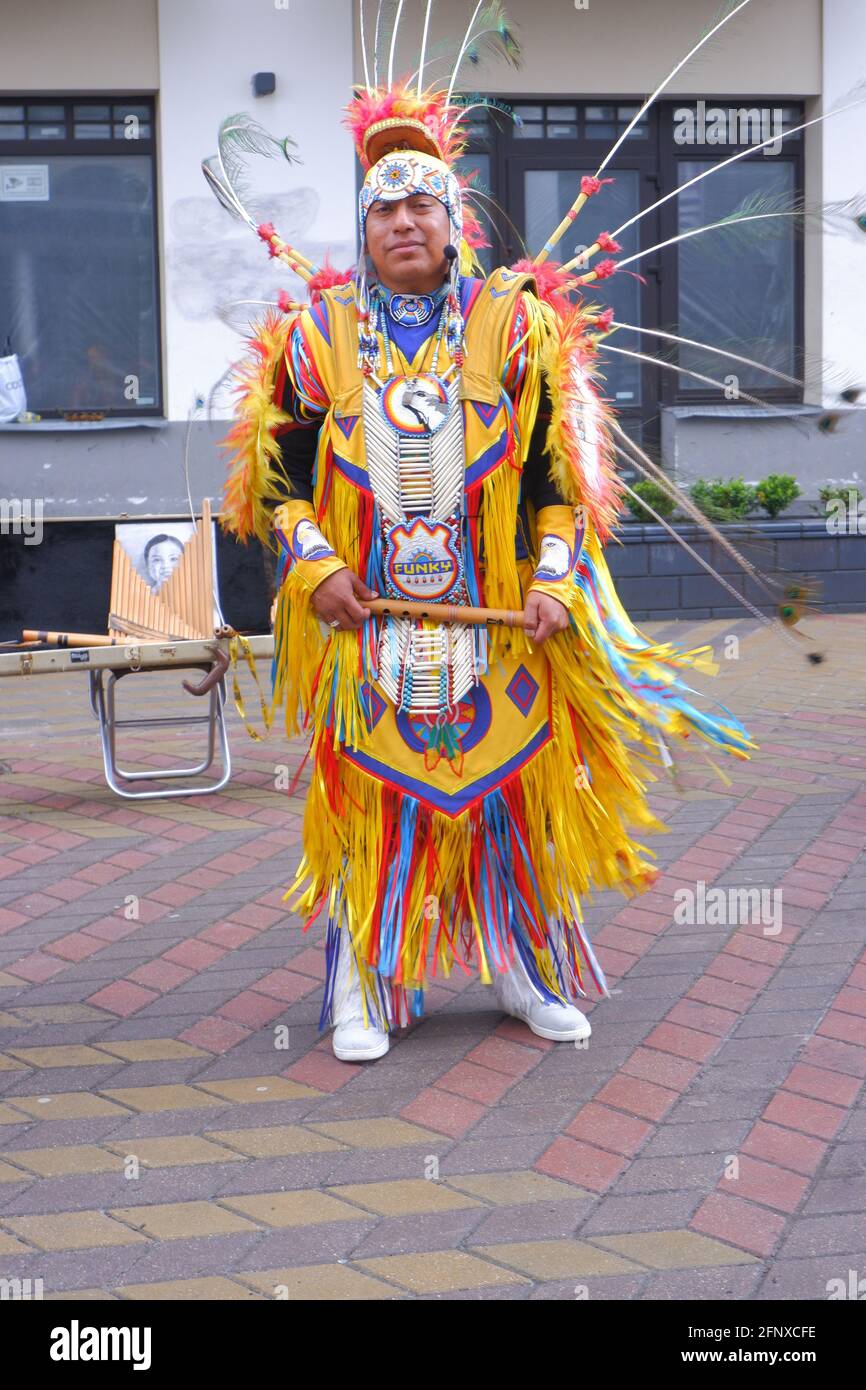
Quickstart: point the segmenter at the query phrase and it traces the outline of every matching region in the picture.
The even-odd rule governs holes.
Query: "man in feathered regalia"
[[[452,98],[456,71],[447,92],[394,83],[362,86],[347,113],[365,176],[359,197],[360,261],[351,277],[317,272],[268,225],[256,229],[272,249],[310,281],[311,303],[269,315],[261,325],[231,441],[235,453],[223,513],[228,528],[278,545],[281,557],[275,624],[275,696],[285,704],[287,732],[311,730],[313,759],[300,866],[286,898],[308,923],[327,911],[327,973],[321,1023],[334,1025],[333,1050],[344,1061],[370,1060],[387,1052],[390,1031],[420,1015],[430,975],[476,970],[506,1010],[543,1038],[575,1041],[591,1031],[575,1000],[608,990],[580,918],[592,887],[639,893],[655,875],[634,835],[660,828],[645,799],[668,738],[693,738],[745,757],[751,745],[740,723],[698,712],[677,672],[701,662],[701,655],[653,645],[634,629],[617,598],[602,551],[620,505],[609,414],[593,378],[597,336],[606,319],[569,295],[581,282],[539,259],[476,275],[480,228],[456,169],[463,107]],[[496,610],[506,621],[490,622],[478,610]],[[585,179],[584,200],[599,190]]]

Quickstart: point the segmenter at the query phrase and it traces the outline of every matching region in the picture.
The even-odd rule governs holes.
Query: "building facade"
[[[273,134],[293,137],[298,162],[261,161],[262,209],[280,232],[316,261],[327,249],[340,267],[354,262],[356,166],[339,111],[362,71],[352,0],[6,0],[0,58],[0,356],[7,334],[21,362],[32,422],[0,425],[0,498],[38,497],[46,522],[188,515],[186,461],[192,498],[219,497],[225,459],[218,447],[232,403],[224,383],[251,315],[284,288],[300,295],[301,285],[216,204],[199,171],[226,114],[247,110]],[[622,227],[624,254],[647,253],[595,296],[638,330],[615,340],[632,351],[656,353],[666,332],[718,344],[773,365],[776,378],[683,345],[665,354],[696,377],[623,356],[606,361],[607,388],[629,429],[685,483],[699,476],[796,473],[807,505],[824,483],[862,480],[866,425],[843,391],[866,385],[866,350],[860,325],[866,310],[865,233],[857,224],[858,153],[866,144],[866,104],[788,139],[783,133],[837,104],[863,79],[866,13],[862,0],[752,0],[676,79],[605,170],[615,178],[576,223],[563,249],[572,255],[598,231]],[[491,260],[507,261],[536,250],[643,99],[718,15],[716,0],[511,0],[507,8],[524,47],[519,69],[485,59],[470,68],[473,89],[504,109],[479,111],[465,165],[506,214],[490,226]],[[787,205],[849,205],[828,227],[810,216],[800,237],[785,218],[765,234],[747,225],[665,246],[679,234],[748,207]],[[430,50],[442,71],[470,12],[464,0],[438,0]],[[747,146],[749,155],[634,222],[659,196]],[[416,52],[422,4],[405,5],[401,51]],[[254,96],[253,75],[274,73],[274,92]],[[741,400],[741,390],[773,403],[770,416]]]

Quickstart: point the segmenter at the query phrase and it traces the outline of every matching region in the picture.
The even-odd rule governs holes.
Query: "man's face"
[[[393,201],[379,199],[370,206],[366,219],[366,244],[379,279],[390,289],[400,292],[432,293],[441,285],[447,272],[443,249],[449,241],[449,218],[445,205],[428,194],[418,193]]]

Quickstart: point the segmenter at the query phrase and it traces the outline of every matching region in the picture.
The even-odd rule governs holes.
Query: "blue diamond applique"
[[[505,692],[523,716],[528,716],[540,687],[525,667],[521,665],[516,671]]]
[[[387,703],[384,699],[368,682],[364,682],[361,689],[362,704],[366,714],[370,731],[374,729],[385,711]]]

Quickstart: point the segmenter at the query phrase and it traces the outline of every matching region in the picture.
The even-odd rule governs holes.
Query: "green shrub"
[[[756,500],[772,519],[776,517],[801,495],[801,490],[795,478],[791,475],[772,474],[756,485]]]
[[[825,511],[828,503],[837,500],[841,501],[848,505],[850,501],[850,494],[854,493],[854,502],[857,506],[863,499],[863,493],[852,483],[841,483],[839,484],[828,484],[820,489],[819,497]]]
[[[642,498],[661,516],[665,518],[670,517],[676,509],[676,504],[662,488],[656,483],[646,480],[635,484],[632,491]],[[627,500],[628,505],[634,517],[640,521],[651,522],[655,519],[645,509],[636,498],[628,495]]]
[[[744,519],[755,508],[757,501],[756,488],[741,477],[731,479],[699,480],[690,489],[692,499],[702,512],[711,520],[724,522]]]

